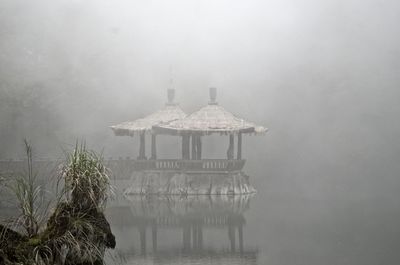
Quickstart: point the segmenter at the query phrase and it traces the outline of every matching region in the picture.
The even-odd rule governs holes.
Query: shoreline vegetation
[[[116,243],[109,224],[104,215],[105,206],[112,191],[109,177],[110,173],[103,163],[102,157],[92,151],[88,150],[84,144],[76,144],[74,151],[68,154],[65,161],[58,171],[58,183],[63,183],[60,193],[56,197],[56,203],[49,218],[45,221],[48,214],[49,205],[46,205],[39,195],[43,190],[36,182],[36,176],[32,169],[32,146],[25,140],[27,160],[27,170],[24,174],[15,176],[9,181],[2,181],[2,185],[6,185],[16,197],[20,215],[11,222],[4,224],[0,224],[0,264],[11,265],[21,264],[46,265],[77,265],[102,264],[106,248],[115,248]]]

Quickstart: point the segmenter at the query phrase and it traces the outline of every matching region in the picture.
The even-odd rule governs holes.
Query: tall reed
[[[45,215],[43,208],[43,199],[41,195],[42,191],[42,187],[37,184],[37,174],[34,173],[33,168],[33,158],[32,147],[26,138],[24,141],[26,157],[27,157],[27,168],[26,172],[18,175],[15,175],[9,186],[15,195],[20,213],[19,217],[16,220],[16,224],[22,226],[27,236],[32,237],[38,234],[41,222],[43,222]]]

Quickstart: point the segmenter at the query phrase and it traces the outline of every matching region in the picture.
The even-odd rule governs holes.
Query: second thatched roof
[[[216,96],[216,89],[210,89],[210,103],[206,106],[195,112],[185,118],[176,120],[166,123],[161,123],[153,127],[153,130],[157,133],[164,134],[181,135],[186,133],[209,134],[213,133],[228,134],[246,133],[263,134],[268,130],[263,127],[247,121],[232,114],[221,106],[219,106],[215,100]]]

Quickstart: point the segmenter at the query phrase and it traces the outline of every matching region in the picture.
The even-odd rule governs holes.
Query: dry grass
[[[27,160],[27,168],[24,174],[15,175],[11,181],[7,185],[12,191],[16,198],[18,208],[21,214],[14,220],[13,225],[22,227],[28,237],[32,237],[37,235],[41,226],[43,223],[47,213],[48,205],[44,202],[42,194],[43,192],[43,188],[37,184],[37,175],[33,170],[33,160],[32,147],[26,139],[24,141]]]
[[[28,164],[28,169],[26,173],[15,180],[11,186],[17,198],[21,214],[15,223],[25,230],[27,237],[15,236],[14,242],[19,250],[15,252],[15,247],[11,246],[0,254],[0,263],[3,258],[11,257],[15,260],[24,264],[46,265],[55,264],[101,264],[106,247],[115,247],[115,239],[111,232],[110,226],[104,216],[103,211],[111,192],[111,188],[109,176],[110,172],[103,164],[102,157],[94,152],[87,149],[84,144],[77,144],[73,152],[67,154],[67,159],[60,172],[60,180],[64,180],[64,184],[53,213],[47,222],[47,226],[41,225],[41,211],[40,186],[36,185],[36,176],[32,169],[32,147],[25,141]],[[5,227],[0,232],[1,243],[10,235],[19,234]]]
[[[80,207],[87,208],[94,207],[103,209],[112,191],[110,183],[110,171],[104,165],[102,156],[97,154],[93,151],[87,149],[85,144],[80,144],[77,143],[74,151],[67,155],[67,161],[61,171],[61,175],[65,182],[64,193],[68,201],[72,204]]]

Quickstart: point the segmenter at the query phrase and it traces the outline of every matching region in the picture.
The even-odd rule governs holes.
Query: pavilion
[[[163,123],[169,122],[175,120],[183,119],[186,115],[177,103],[174,102],[175,93],[175,89],[171,88],[167,90],[168,101],[164,108],[158,111],[143,118],[134,121],[130,121],[124,122],[118,125],[110,126],[116,136],[129,136],[140,135],[140,144],[138,160],[146,160],[145,149],[145,135],[150,133],[151,137],[151,155],[150,159],[154,160],[157,159],[156,140],[156,134],[154,134],[152,128],[156,125]]]
[[[216,100],[217,92],[216,88],[210,88],[210,100],[208,104],[199,110],[187,116],[178,105],[174,101],[175,89],[168,89],[168,102],[163,109],[143,118],[130,122],[125,122],[111,127],[115,135],[120,136],[129,136],[140,135],[140,146],[138,159],[132,161],[133,170],[141,171],[145,170],[169,172],[182,172],[199,174],[202,173],[219,173],[240,172],[246,162],[242,157],[242,134],[253,134],[257,135],[266,133],[267,129],[252,122],[247,121],[234,115],[218,104]],[[202,158],[202,137],[207,135],[216,134],[229,136],[229,145],[226,159],[206,159]],[[182,158],[168,159],[158,158],[156,148],[156,135],[165,135],[180,136],[182,139]],[[148,161],[145,154],[145,134],[151,134],[151,156]],[[237,138],[237,153],[235,158],[235,135]]]

